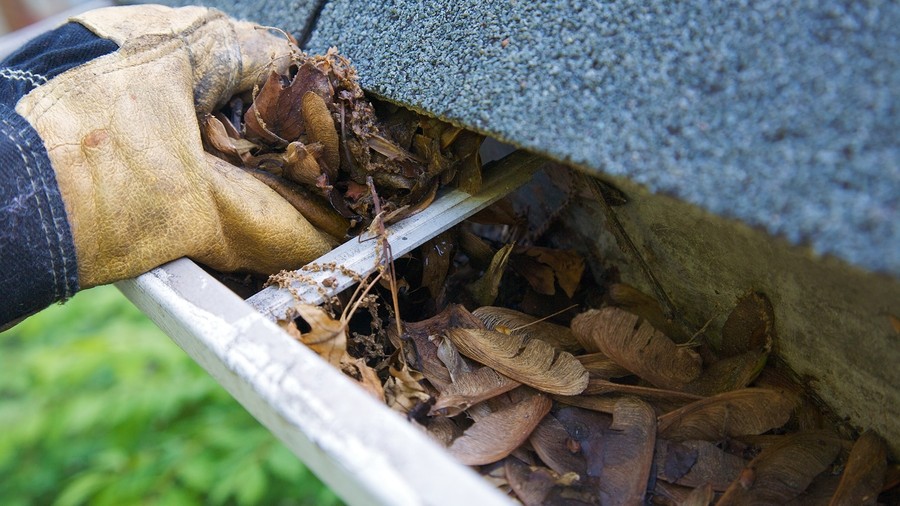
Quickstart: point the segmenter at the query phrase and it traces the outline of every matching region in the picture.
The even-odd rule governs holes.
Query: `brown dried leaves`
[[[265,75],[265,81],[250,94],[234,97],[224,109],[205,118],[201,125],[206,150],[246,169],[259,169],[298,184],[327,201],[333,212],[358,225],[349,232],[360,233],[375,217],[377,207],[384,211],[384,220],[389,223],[421,210],[431,202],[439,185],[455,184],[469,191],[477,191],[481,181],[479,152],[482,136],[393,106],[386,106],[376,110],[359,85],[356,73],[349,61],[332,49],[323,55],[294,54],[292,64],[284,75],[274,70]]]
[[[449,452],[466,465],[482,465],[498,461],[510,454],[525,441],[551,408],[553,402],[545,395],[531,391],[517,402],[510,402],[501,408],[479,419],[448,447]]]
[[[775,428],[780,427],[788,421],[795,404],[794,400],[774,390],[750,388],[725,393],[699,400],[659,417],[659,431],[661,437],[677,441],[697,439],[711,441],[718,441],[726,437],[761,434]]]
[[[501,373],[515,380],[545,392],[561,395],[576,395],[582,392],[588,383],[588,371],[570,353],[557,350],[552,345],[540,340],[486,330],[466,329],[448,329],[447,335],[460,352],[472,359],[489,366]]]
[[[640,317],[616,308],[606,308],[599,310],[590,310],[576,317],[571,324],[576,337],[586,350],[593,352],[601,352],[614,360],[620,365],[660,388],[679,389],[699,376],[701,369],[701,360],[698,354],[689,348],[677,346],[674,342],[646,322],[638,322]]]

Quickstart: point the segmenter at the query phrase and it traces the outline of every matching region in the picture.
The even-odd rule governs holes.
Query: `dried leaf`
[[[283,161],[282,166],[282,175],[289,180],[305,185],[314,186],[316,185],[323,172],[322,168],[316,159],[316,153],[322,150],[321,144],[307,145],[299,141],[295,141],[288,144],[284,154],[282,156]]]
[[[483,465],[498,461],[508,455],[525,441],[540,421],[550,410],[552,402],[546,395],[532,392],[519,402],[511,404],[478,420],[448,447],[448,451],[465,465]]]
[[[453,441],[462,435],[460,428],[449,418],[441,417],[430,419],[427,428],[428,434],[435,440],[445,447],[449,446]]]
[[[481,367],[472,372],[464,373],[455,378],[453,382],[444,389],[438,397],[429,414],[431,415],[454,416],[483,401],[507,392],[522,384],[500,374],[488,367]]]
[[[749,388],[721,394],[700,400],[659,417],[659,437],[677,441],[694,440],[718,441],[726,437],[759,434],[784,425],[788,420],[795,404],[794,400],[776,391],[756,388]]]
[[[667,318],[659,303],[654,298],[627,284],[619,283],[610,286],[607,292],[613,305],[617,306],[648,321],[654,327],[677,342],[681,342],[689,338],[672,321]]]
[[[437,307],[443,306],[440,301],[443,297],[450,266],[454,256],[455,248],[454,234],[450,232],[444,232],[424,244],[421,249],[423,258],[422,277],[422,286],[428,290],[431,297],[437,301]]]
[[[438,343],[437,354],[438,357],[448,370],[451,378],[455,383],[462,375],[473,372],[479,367],[464,357],[458,350],[451,340],[444,338]]]
[[[327,174],[330,181],[336,181],[340,163],[339,137],[331,114],[323,98],[314,92],[308,91],[302,95],[302,106],[301,111],[309,143],[320,143],[323,147],[319,165],[323,165],[325,174]]]
[[[501,248],[495,253],[489,266],[482,277],[479,278],[468,286],[468,289],[480,306],[489,306],[494,302],[499,292],[499,286],[506,268],[509,257],[513,249],[513,244],[507,244]]]
[[[735,308],[730,314],[722,328],[722,340],[719,349],[722,354],[727,357],[733,356],[750,351],[770,350],[775,338],[774,313],[770,300],[760,293],[751,293],[739,299]]]
[[[317,55],[310,57],[297,68],[291,84],[306,92],[313,92],[320,96],[332,110],[337,110],[333,102],[335,95],[335,88],[332,84],[330,77],[336,77],[340,88],[353,88],[357,83],[350,82],[356,77],[348,75],[349,79],[342,79],[337,74],[335,65],[340,66],[342,57],[330,51],[325,55]]]
[[[802,493],[819,473],[823,471],[834,461],[841,449],[841,441],[831,433],[822,431],[811,431],[784,436],[782,441],[764,450],[752,460],[738,479],[734,481],[718,502],[719,506],[754,504],[783,504]]]
[[[449,371],[438,356],[438,345],[443,339],[443,332],[449,327],[476,328],[483,328],[483,324],[462,306],[450,305],[437,315],[429,319],[418,322],[407,322],[403,325],[404,339],[413,341],[416,354],[410,361],[418,371],[422,371],[428,381],[439,391],[443,391],[452,381]],[[394,332],[392,327],[389,333]]]
[[[516,496],[526,506],[541,506],[546,504],[577,505],[583,504],[588,505],[597,503],[594,487],[582,482],[577,476],[571,473],[561,475],[550,469],[540,467],[530,466],[514,458],[509,458],[504,461],[508,482]]]
[[[234,138],[229,135],[228,130],[222,120],[216,116],[209,114],[205,114],[202,120],[202,131],[204,134],[204,138],[209,145],[223,155],[230,162],[236,165],[241,165],[250,151],[259,147],[258,145],[246,139]]]
[[[318,354],[324,359],[339,369],[347,356],[347,335],[344,325],[317,306],[306,304],[299,304],[294,307],[298,315],[310,325],[311,329],[308,333],[300,333],[293,321],[282,322],[282,326],[294,337]]]
[[[371,393],[374,397],[383,402],[385,401],[385,393],[380,379],[374,369],[370,367],[366,364],[364,359],[358,358],[353,358],[345,354],[344,359],[340,367],[344,373],[357,381],[363,389]]]
[[[585,477],[587,464],[581,450],[581,445],[572,439],[565,426],[554,416],[548,414],[535,429],[529,438],[529,443],[543,462],[557,473],[562,474],[573,472]]]
[[[684,387],[685,391],[700,395],[709,396],[724,392],[745,388],[755,380],[764,368],[768,357],[768,351],[760,349],[760,350],[746,352],[719,360],[707,367],[697,379]]]
[[[660,504],[672,506],[682,506],[691,498],[694,491],[690,488],[672,484],[662,480],[655,480],[653,494],[654,504]]]
[[[631,375],[632,373],[602,353],[592,353],[575,356],[594,378],[600,378],[605,379],[622,377]]]
[[[694,489],[685,499],[680,506],[706,506],[712,503],[714,498],[714,492],[713,487],[709,484],[705,484]]]
[[[420,373],[410,369],[404,362],[398,369],[393,365],[389,367],[390,378],[385,381],[384,386],[385,402],[389,407],[402,413],[409,413],[413,408],[422,403],[428,401],[431,397],[420,383],[424,376]]]
[[[259,140],[278,145],[283,145],[298,138],[303,131],[301,116],[296,112],[302,109],[301,102],[302,96],[307,91],[290,85],[285,86],[282,76],[273,70],[269,75],[267,80],[254,98],[253,103],[245,114],[244,119],[247,138],[251,140]]]
[[[485,330],[463,329],[448,329],[447,335],[463,355],[495,369],[499,372],[515,380],[543,391],[563,395],[575,395],[584,390],[588,383],[588,373],[580,363],[569,353],[560,351],[542,341]]]
[[[633,385],[615,383],[598,378],[590,378],[588,385],[582,393],[584,395],[599,395],[611,393],[615,393],[632,395],[643,399],[650,402],[657,400],[662,400],[682,406],[688,404],[701,400],[704,397],[697,395],[683,392]]]
[[[838,487],[840,479],[840,475],[832,474],[834,466],[832,468],[825,471],[816,476],[805,491],[786,503],[785,506],[827,506]]]
[[[837,490],[829,503],[830,506],[857,505],[875,505],[881,490],[887,465],[887,450],[884,440],[871,430],[863,433],[853,446],[846,464]]]
[[[620,309],[608,307],[600,310],[591,310],[576,316],[572,323],[572,329],[576,337],[585,349],[590,352],[602,352],[643,379],[659,387],[676,390],[697,378],[701,371],[701,360],[697,353],[685,347],[680,347],[644,320],[636,329],[638,317]]]
[[[739,475],[747,463],[744,459],[726,452],[709,442],[696,440],[692,441],[675,442],[657,439],[655,460],[657,477],[668,482],[690,487],[699,487],[705,484],[711,484],[713,490],[720,492],[726,490]]]
[[[568,297],[572,298],[579,284],[584,271],[584,261],[582,257],[573,251],[531,246],[520,246],[515,249],[511,264],[516,271],[526,279],[535,291],[542,294],[551,295],[555,293],[555,282],[556,280]]]
[[[605,432],[599,452],[601,457],[593,461],[589,457],[587,475],[599,477],[600,487],[599,495],[601,504],[611,504],[636,505],[643,504],[646,489],[652,466],[656,435],[656,416],[652,408],[641,400],[626,397],[619,400],[614,409],[612,426]],[[590,455],[589,450],[585,449],[586,454]]]
[[[477,269],[482,269],[488,267],[495,253],[488,244],[488,243],[478,236],[464,229],[460,231],[459,239],[460,241],[460,249],[468,256],[470,265]]]
[[[540,339],[563,351],[574,352],[582,348],[569,328],[544,321],[538,321],[538,318],[511,309],[493,306],[484,306],[473,311],[473,315],[482,320],[488,329],[532,339]],[[509,330],[500,330],[498,326]]]

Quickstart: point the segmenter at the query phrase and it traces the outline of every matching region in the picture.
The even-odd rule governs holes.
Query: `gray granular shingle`
[[[626,177],[657,192],[669,194],[726,217],[731,217],[870,270],[900,274],[900,143],[897,96],[900,85],[900,3],[892,1],[764,1],[676,2],[661,0],[597,2],[355,1],[338,0],[326,3],[308,48],[317,52],[335,45],[357,65],[364,87],[389,98],[598,172]],[[286,2],[273,2],[247,10],[219,5],[235,15],[300,29],[307,16],[283,13]]]

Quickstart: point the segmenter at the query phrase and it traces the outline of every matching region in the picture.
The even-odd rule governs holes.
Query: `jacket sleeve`
[[[64,301],[78,291],[78,275],[75,248],[64,204],[57,185],[55,174],[42,141],[32,126],[14,110],[18,100],[28,92],[67,70],[118,49],[114,42],[98,37],[81,25],[69,23],[34,39],[0,63],[0,330],[56,301]]]

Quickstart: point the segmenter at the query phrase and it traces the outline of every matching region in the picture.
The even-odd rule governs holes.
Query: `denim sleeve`
[[[37,311],[56,301],[64,301],[78,291],[78,279],[76,254],[68,219],[51,164],[42,141],[32,126],[15,112],[15,105],[21,97],[59,74],[118,48],[114,42],[98,37],[81,25],[69,23],[34,39],[0,63],[0,329],[12,322]]]

